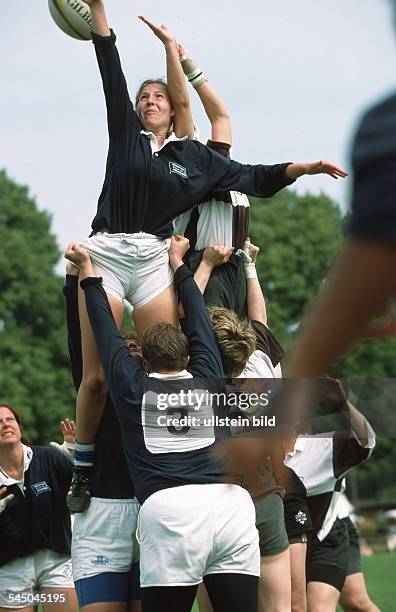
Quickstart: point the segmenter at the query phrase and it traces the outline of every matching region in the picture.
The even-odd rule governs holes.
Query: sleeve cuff
[[[297,179],[295,179],[291,178],[286,175],[286,168],[294,162],[287,162],[283,164],[283,170],[285,174],[285,178],[288,185],[290,185],[296,182]]]
[[[98,34],[93,31],[91,32],[92,42],[95,44],[105,44],[110,45],[115,44],[116,40],[116,36],[113,30],[110,27],[110,35],[108,36],[103,36]]]
[[[88,286],[94,285],[98,286],[102,286],[102,277],[88,277],[86,278],[85,278],[80,281],[80,285],[81,289],[85,290]]]
[[[372,427],[366,419],[365,422],[367,429],[367,435],[368,441],[366,445],[362,445],[356,435],[355,431],[353,431],[353,434],[355,438],[362,448],[364,448],[370,450],[374,449],[374,448],[376,444],[376,435]]]
[[[230,159],[230,155],[231,145],[227,143],[225,143],[218,141],[208,140],[206,146],[220,154],[226,158]]]
[[[178,268],[175,273],[174,278],[174,282],[176,286],[176,287],[189,276],[193,276],[193,274],[189,267],[185,264],[184,264]]]

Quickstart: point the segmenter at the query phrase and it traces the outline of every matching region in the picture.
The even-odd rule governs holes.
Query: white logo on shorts
[[[101,555],[98,555],[95,559],[91,559],[91,564],[95,566],[105,566],[109,564],[110,562],[110,560],[108,558]]]
[[[188,178],[188,176],[186,168],[177,163],[173,162],[169,162],[169,164],[170,174],[175,173],[186,179]]]
[[[72,570],[70,565],[68,563],[64,568],[62,574],[64,577],[68,579],[72,579]]]
[[[306,523],[307,519],[307,515],[304,512],[300,511],[295,515],[295,520],[302,525]]]

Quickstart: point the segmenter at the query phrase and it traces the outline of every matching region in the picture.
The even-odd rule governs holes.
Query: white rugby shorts
[[[7,563],[0,568],[0,607],[15,609],[20,609],[37,605],[36,593],[45,588],[52,588],[61,590],[74,588],[71,563],[70,557],[45,549]]]
[[[136,498],[130,499],[109,499],[92,497],[88,509],[82,513],[75,514],[72,536],[72,557],[73,577],[75,581],[103,573],[110,572],[128,572],[132,564],[139,561],[139,547],[135,536],[140,505]]]
[[[260,557],[258,533],[255,524],[255,508],[248,492],[237,485],[219,484],[202,484],[200,485],[187,485],[165,489],[152,494],[144,503],[139,514],[137,536],[140,546],[141,587],[168,586],[185,586],[199,584],[205,575],[220,573],[232,573],[260,576]]]
[[[170,245],[170,239],[163,240],[153,235],[141,232],[133,234],[113,233],[99,232],[81,243],[81,246],[89,252],[92,262],[95,275],[103,277],[103,286],[107,294],[111,295],[122,302],[126,300],[136,309],[144,305],[164,291],[173,281],[173,273],[170,267],[168,252]]]

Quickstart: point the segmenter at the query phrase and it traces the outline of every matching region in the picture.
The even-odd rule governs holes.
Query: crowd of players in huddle
[[[350,404],[339,381],[332,379],[319,380],[318,405],[342,417],[343,427],[323,435],[298,421],[286,436],[266,444],[263,438],[209,426],[159,427],[157,397],[184,390],[192,397],[202,392],[278,391],[283,350],[268,326],[266,305],[255,268],[259,249],[249,242],[249,201],[244,193],[269,197],[304,174],[326,173],[335,178],[346,174],[331,162],[245,166],[230,160],[231,128],[226,108],[198,66],[185,52],[166,28],[141,18],[165,45],[169,81],[146,80],[138,91],[135,108],[130,100],[112,32],[108,27],[102,0],[90,0],[94,43],[105,92],[110,142],[104,183],[91,236],[82,246],[71,242],[65,254],[69,260],[64,290],[73,381],[77,391],[77,433],[69,421],[62,423],[66,441],[60,449],[28,445],[22,438],[22,427],[17,411],[7,403],[0,406],[0,609],[35,609],[38,603],[66,612],[79,608],[96,611],[189,611],[197,596],[200,611],[332,611],[339,601],[345,610],[377,611],[367,594],[361,567],[358,536],[343,500],[346,473],[371,455],[376,436],[365,418]],[[197,139],[189,105],[185,74],[200,98],[212,127],[211,139],[205,147]],[[262,446],[261,462],[231,470],[227,455],[227,441],[231,435],[246,455],[250,446]],[[227,405],[204,403],[197,412],[194,402],[189,406],[172,405],[166,414],[177,418],[198,412],[203,418],[227,414]],[[137,334],[119,332],[125,299],[131,302]],[[75,515],[72,534],[69,509]]]

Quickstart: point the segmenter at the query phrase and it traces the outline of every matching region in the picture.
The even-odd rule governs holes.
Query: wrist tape
[[[244,266],[245,276],[247,280],[250,279],[257,278],[257,274],[256,267],[255,263],[249,263],[245,265]]]
[[[198,87],[207,80],[201,69],[195,61],[185,55],[180,57],[180,61],[184,72],[189,81],[194,88]]]

